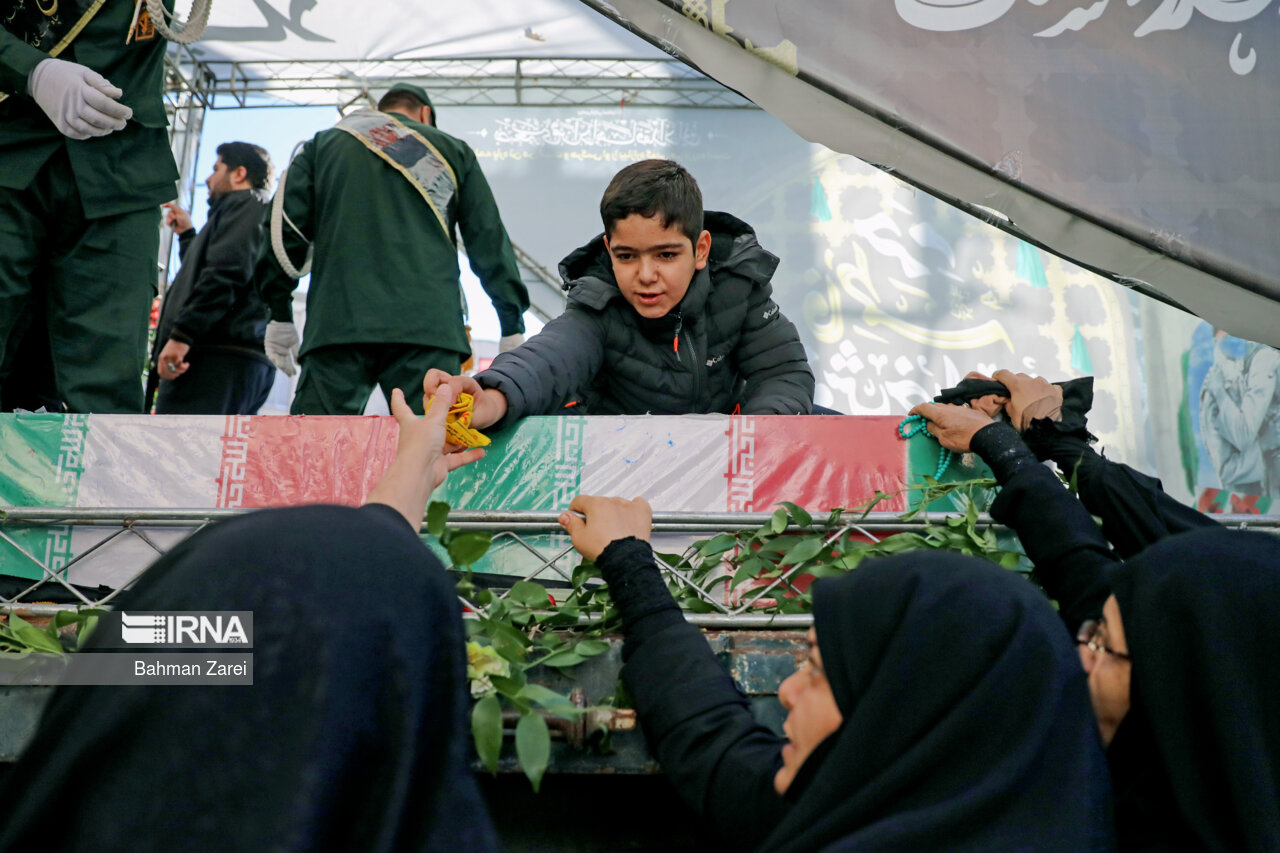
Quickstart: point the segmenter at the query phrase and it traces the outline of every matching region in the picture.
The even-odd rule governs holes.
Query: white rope
[[[156,32],[167,40],[183,44],[191,44],[198,40],[203,34],[207,25],[212,3],[212,0],[193,0],[188,19],[184,22],[177,18],[176,13],[171,14],[164,9],[162,0],[146,0],[146,7]],[[166,17],[172,18],[172,28],[166,21]]]
[[[270,223],[270,236],[272,249],[283,271],[290,277],[296,279],[308,274],[311,268],[313,253],[313,245],[284,212],[284,200],[288,167],[280,175],[276,193],[273,199]],[[283,242],[283,225],[286,221],[295,233],[307,243],[307,254],[301,269],[294,267],[285,249]],[[299,142],[292,151],[289,160],[290,166],[305,142]]]

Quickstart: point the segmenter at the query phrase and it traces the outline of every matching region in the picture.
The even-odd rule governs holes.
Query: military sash
[[[453,233],[444,214],[457,191],[457,178],[451,166],[435,146],[421,134],[397,121],[386,113],[365,109],[344,117],[336,126],[354,137],[405,177],[421,195],[434,214],[447,238],[456,245]]]
[[[86,0],[9,0],[0,4],[0,22],[10,34],[55,58],[66,49],[107,1],[95,0],[89,4]],[[0,93],[0,102],[8,97],[8,93]]]

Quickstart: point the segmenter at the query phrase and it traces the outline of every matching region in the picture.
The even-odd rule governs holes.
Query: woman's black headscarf
[[[1146,719],[1121,722],[1121,731],[1133,722],[1150,729],[1182,817],[1197,837],[1201,849],[1213,851],[1280,851],[1280,541],[1270,534],[1214,528],[1185,533],[1158,542],[1117,569],[1111,577],[1132,664],[1132,714]]]
[[[248,610],[254,613],[254,685],[59,687],[52,698],[34,740],[5,780],[0,850],[133,851],[468,851],[497,849],[495,834],[467,764],[467,688],[461,611],[446,572],[395,511],[375,504],[361,508],[317,507],[263,511],[213,526],[189,538],[150,568],[130,593],[127,610]]]
[[[788,792],[793,808],[760,850],[778,851],[851,850],[1095,851],[1112,849],[1111,788],[1083,670],[1067,632],[1043,594],[1021,577],[976,558],[938,553],[905,555],[877,561],[839,579],[818,581],[814,593],[815,628],[824,669],[843,717],[842,726],[807,759]]]

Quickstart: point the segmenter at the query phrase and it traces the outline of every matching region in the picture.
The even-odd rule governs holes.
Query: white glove
[[[291,322],[269,321],[265,334],[264,349],[269,359],[288,376],[293,377],[297,372],[297,362],[300,339],[295,324]]]
[[[500,338],[498,349],[500,353],[505,353],[518,347],[524,343],[524,338],[523,334],[516,334],[504,336]]]
[[[78,140],[102,136],[123,129],[134,113],[131,108],[118,102],[123,93],[98,73],[83,65],[53,58],[40,61],[31,72],[28,79],[28,92],[64,136]]]

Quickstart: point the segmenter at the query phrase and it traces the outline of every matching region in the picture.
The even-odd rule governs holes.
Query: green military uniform
[[[441,211],[450,235],[410,180],[348,133],[337,128],[323,131],[306,143],[287,171],[283,200],[285,216],[315,245],[300,358],[302,373],[292,409],[295,414],[360,414],[376,380],[389,396],[392,387],[402,387],[411,406],[421,411],[421,380],[428,366],[456,373],[470,349],[463,322],[457,249],[450,236],[460,232],[472,267],[496,308],[503,336],[522,333],[528,297],[491,190],[469,145],[433,127],[395,113],[394,119],[425,137],[445,159],[456,177],[456,190]],[[275,321],[292,322],[291,297],[297,281],[285,274],[268,243],[260,255],[256,279]],[[302,267],[306,243],[287,223],[283,228],[284,244],[293,265]]]
[[[178,173],[169,144],[162,92],[165,42],[144,20],[126,45],[135,5],[127,0],[108,0],[59,58],[92,68],[124,92],[120,101],[134,111],[124,130],[81,141],[65,138],[28,94],[27,77],[49,53],[23,41],[7,28],[0,31],[0,90],[11,95],[0,103],[0,307],[0,365],[12,365],[12,351],[18,346],[23,320],[37,300],[44,303],[58,394],[72,412],[140,412],[149,309],[158,282],[159,204],[175,198]],[[39,4],[78,19],[82,6],[69,0]]]

